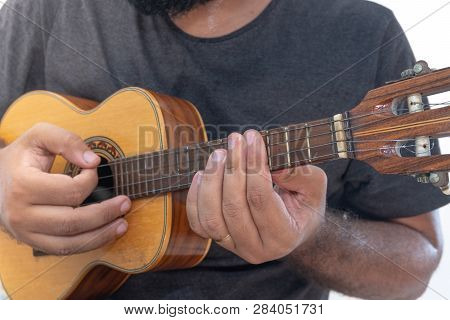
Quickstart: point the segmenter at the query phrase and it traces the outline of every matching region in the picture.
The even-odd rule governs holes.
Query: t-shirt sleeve
[[[44,73],[45,67],[45,49],[48,37],[51,33],[52,22],[56,12],[56,4],[51,0],[9,0],[4,4],[0,10],[0,117],[4,113],[7,107],[17,98],[24,93],[33,90],[40,89],[44,89],[45,85]]]
[[[370,218],[385,219],[411,216],[425,213],[449,204],[450,197],[446,196],[437,188],[432,185],[419,183],[412,176],[382,175],[364,163],[353,160],[349,164],[344,179],[343,202],[345,207],[351,211]],[[385,36],[382,43],[382,47],[379,52],[377,73],[374,88],[384,85],[387,81],[399,79],[402,71],[412,67],[416,61],[406,36],[398,22],[392,13],[392,18],[386,29]]]

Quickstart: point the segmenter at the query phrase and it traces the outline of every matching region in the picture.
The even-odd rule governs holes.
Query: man
[[[390,11],[372,3],[354,0],[165,0],[117,0],[12,0],[7,3],[0,16],[0,63],[2,70],[0,81],[0,105],[3,111],[18,95],[30,90],[45,89],[100,101],[122,87],[133,85],[171,94],[190,100],[198,107],[207,125],[220,126],[220,131],[211,133],[213,138],[223,132],[230,133],[242,126],[282,125],[327,117],[348,110],[359,102],[367,91],[399,76],[400,72],[414,64],[414,58],[401,29]],[[188,213],[191,226],[199,235],[216,240],[205,261],[194,269],[132,276],[113,297],[135,299],[211,298],[226,299],[319,299],[327,297],[329,289],[364,298],[418,298],[439,262],[442,249],[438,218],[432,211],[448,202],[436,189],[416,183],[412,177],[382,176],[357,161],[339,161],[319,167],[308,166],[309,175],[303,175],[301,170],[269,174],[260,136],[253,130],[244,135],[232,134],[230,150],[220,150],[212,156],[205,171],[196,176],[188,196]],[[113,240],[126,232],[126,221],[119,217],[130,208],[129,200],[122,196],[94,206],[68,211],[67,207],[80,203],[95,184],[95,168],[99,161],[75,135],[49,125],[40,125],[0,152],[1,218],[3,226],[20,240],[51,253],[71,253],[78,244],[103,232],[89,250]],[[85,170],[76,178],[59,179],[45,174],[54,154],[60,154]],[[78,217],[77,231],[59,227],[71,214]],[[76,194],[67,200],[61,194]],[[278,185],[278,193],[272,187],[272,181]]]

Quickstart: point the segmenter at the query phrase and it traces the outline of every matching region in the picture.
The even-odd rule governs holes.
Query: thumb
[[[48,152],[53,155],[61,155],[69,162],[83,169],[91,169],[97,167],[100,162],[100,158],[90,149],[80,137],[62,128],[46,123],[39,123],[34,126],[21,137],[22,143],[32,148],[38,148]]]
[[[275,184],[284,190],[302,193],[325,193],[327,186],[327,177],[325,173],[321,168],[310,165],[305,166],[301,166],[294,168],[277,171],[272,173],[272,178]]]

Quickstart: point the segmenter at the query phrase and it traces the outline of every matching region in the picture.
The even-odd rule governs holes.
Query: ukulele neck
[[[179,148],[148,153],[112,161],[110,165],[114,178],[116,195],[126,195],[134,199],[185,189],[189,187],[196,172],[204,170],[210,155],[216,150],[229,148],[227,138],[208,142],[191,145]],[[269,170],[275,171],[307,164],[316,164],[342,158],[351,158],[353,153],[351,139],[351,133],[348,113],[343,113],[330,118],[268,130],[261,132],[267,151]]]

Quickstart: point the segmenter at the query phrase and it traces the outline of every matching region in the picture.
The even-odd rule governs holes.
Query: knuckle
[[[34,125],[33,126],[30,131],[33,133],[48,129],[50,126],[50,124],[45,122],[39,122]]]
[[[233,219],[233,218],[237,218],[241,216],[244,206],[237,202],[229,201],[224,200],[222,204],[222,209],[224,214]]]
[[[23,215],[19,212],[12,210],[14,211],[9,211],[7,215],[7,222],[9,226],[12,230],[17,231],[21,229],[23,227],[24,223],[24,219]]]
[[[79,137],[72,133],[68,132],[66,132],[63,138],[64,142],[64,145],[71,146],[75,145],[73,144],[78,144],[81,140]]]
[[[218,218],[214,217],[208,217],[201,222],[204,229],[208,231],[211,234],[216,234],[220,230],[221,224],[220,220]]]
[[[213,182],[217,179],[215,174],[213,173],[206,173],[206,172],[202,174],[202,185],[207,185]]]
[[[103,224],[106,224],[112,221],[116,218],[116,209],[112,207],[112,206],[105,203],[101,203],[99,204],[102,215]]]
[[[62,220],[59,225],[58,230],[57,230],[59,234],[66,235],[70,235],[79,233],[81,229],[79,220],[73,216],[71,217],[67,217]],[[74,212],[75,215],[75,209],[73,212]]]
[[[83,190],[78,184],[74,183],[72,190],[67,195],[69,204],[73,206],[77,206],[81,204],[84,200],[84,194]]]
[[[247,200],[249,205],[253,208],[258,210],[264,208],[266,201],[266,196],[265,198],[264,193],[261,189],[257,188],[253,188],[255,189],[250,189],[247,194]]]
[[[23,185],[24,179],[21,178],[21,176],[15,176],[10,179],[8,186],[8,190],[6,193],[6,198],[9,200],[13,201],[17,201],[23,199],[26,195],[26,190]]]

